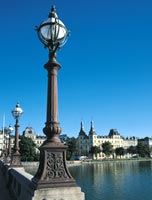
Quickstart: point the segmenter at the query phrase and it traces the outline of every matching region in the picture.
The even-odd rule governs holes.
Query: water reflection
[[[76,180],[78,185],[82,188],[86,195],[86,200],[136,200],[134,199],[143,200],[151,200],[150,194],[152,190],[152,165],[151,161],[125,161],[121,162],[107,162],[101,163],[87,164],[80,166],[69,168],[72,175]]]

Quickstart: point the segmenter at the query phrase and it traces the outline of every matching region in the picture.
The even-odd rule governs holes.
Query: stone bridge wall
[[[24,168],[11,168],[9,165],[5,164],[1,161],[0,162],[0,169],[2,172],[6,181],[8,189],[9,190],[12,197],[14,197],[15,200],[71,200],[71,196],[72,198],[72,200],[83,200],[85,199],[84,194],[85,193],[81,192],[81,188],[79,187],[66,187],[54,188],[50,188],[38,189],[34,190],[32,186],[32,178],[34,177],[26,172],[25,172]]]
[[[8,189],[10,192],[11,196],[18,200],[32,200],[34,195],[34,192],[32,188],[31,187],[31,180],[33,177],[33,176],[29,174],[24,171],[24,168],[14,168],[16,169],[11,168],[7,165],[0,161],[0,167],[6,180],[7,185]]]

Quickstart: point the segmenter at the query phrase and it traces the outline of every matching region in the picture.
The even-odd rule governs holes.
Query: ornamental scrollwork
[[[64,164],[63,160],[63,156],[62,153],[48,153],[47,155],[47,159],[46,174],[45,178],[47,179],[51,179],[66,178],[68,177],[66,173]]]

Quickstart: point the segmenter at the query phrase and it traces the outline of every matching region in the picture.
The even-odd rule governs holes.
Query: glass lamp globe
[[[20,106],[19,103],[17,103],[15,108],[12,110],[12,114],[15,119],[19,118],[23,113],[23,111]]]
[[[10,133],[14,130],[12,126],[10,125],[9,124],[8,131]]]
[[[48,19],[41,23],[39,27],[37,27],[37,30],[38,36],[41,42],[52,51],[54,51],[58,48],[59,48],[64,45],[67,40],[68,35],[69,37],[69,32],[66,28],[62,21],[57,17],[55,6],[52,6],[52,8],[51,12],[48,17]]]

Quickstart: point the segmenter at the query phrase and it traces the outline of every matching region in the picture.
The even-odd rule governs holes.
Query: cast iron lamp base
[[[76,186],[76,182],[75,181],[70,174],[70,173],[66,166],[66,149],[67,147],[61,143],[57,143],[49,142],[47,139],[40,148],[40,162],[38,170],[32,181],[33,185],[35,189],[47,188],[62,187],[71,187]]]
[[[10,165],[12,166],[10,167],[22,167],[20,157],[20,153],[18,152],[14,152],[16,153],[13,153]]]

